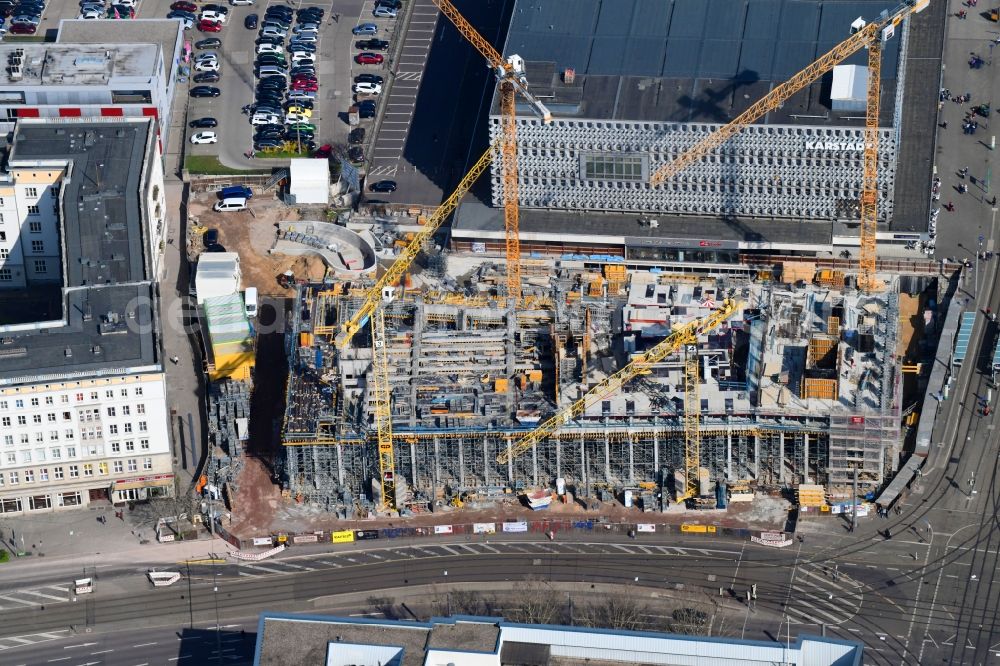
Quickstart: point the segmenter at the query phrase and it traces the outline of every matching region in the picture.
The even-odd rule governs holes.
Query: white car
[[[362,82],[354,85],[354,93],[377,95],[381,93],[382,87],[380,84],[369,82]]]
[[[280,116],[276,114],[258,113],[251,116],[251,121],[252,125],[281,124],[282,120]]]
[[[297,25],[293,28],[293,33],[297,34],[306,33],[318,33],[319,29],[319,25],[316,23],[305,23]]]
[[[203,131],[191,135],[190,140],[191,143],[196,145],[203,144],[212,144],[217,143],[218,139],[217,134],[213,131]]]
[[[254,0],[228,0],[232,6],[251,6],[254,4]]]
[[[287,32],[276,27],[272,26],[266,26],[260,33],[260,37],[277,37],[284,38],[287,36]]]
[[[279,45],[267,43],[262,43],[257,46],[256,53],[259,55],[264,54],[279,54],[283,53],[283,48]]]
[[[218,61],[218,54],[211,52],[203,52],[198,55],[195,60],[197,62],[209,61],[216,62]]]
[[[195,69],[200,72],[220,72],[220,66],[218,61],[200,61],[195,64]]]
[[[87,20],[100,19],[104,18],[103,13],[99,10],[93,9],[89,9],[82,12],[81,13],[78,18],[83,20]]]
[[[129,8],[136,8],[137,4],[138,4],[138,0],[118,0],[112,4],[117,4],[122,5]]]
[[[200,13],[199,20],[216,22],[224,24],[228,18],[227,14],[215,11],[207,10]]]
[[[310,117],[304,114],[296,113],[288,113],[285,117],[284,124],[307,123],[310,121]]]
[[[310,53],[301,51],[293,51],[291,54],[291,59],[293,63],[300,61],[306,60],[313,61],[315,54]]]

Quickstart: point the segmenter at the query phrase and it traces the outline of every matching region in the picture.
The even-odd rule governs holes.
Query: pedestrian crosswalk
[[[31,607],[70,601],[70,585],[65,585],[53,585],[11,590],[0,592],[0,611],[23,609]]]
[[[862,584],[839,572],[835,568],[816,563],[807,563],[798,566],[791,582],[791,589],[786,609],[789,620],[792,624],[838,625],[847,621],[859,612],[863,599]]]
[[[0,638],[0,651],[6,650],[10,649],[47,641],[55,640],[68,637],[70,633],[68,629],[64,630],[56,630],[18,636]]]

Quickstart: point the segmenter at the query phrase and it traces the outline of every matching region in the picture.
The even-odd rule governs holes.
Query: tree
[[[633,594],[606,596],[599,600],[583,605],[580,616],[580,623],[590,627],[623,630],[640,630],[659,629],[663,627],[650,626],[650,619],[653,615],[647,605],[639,601]]]

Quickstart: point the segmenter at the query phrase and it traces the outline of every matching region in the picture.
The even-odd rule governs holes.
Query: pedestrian
[[[995,196],[993,196],[991,201],[991,205],[994,206],[998,205],[997,204],[997,197]]]
[[[938,125],[943,129],[947,129],[948,123],[947,121],[943,121]]]

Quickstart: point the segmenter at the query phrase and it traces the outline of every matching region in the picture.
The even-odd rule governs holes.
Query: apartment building
[[[7,173],[0,177],[6,257],[0,265],[0,304],[0,513],[18,513],[84,506],[97,499],[121,502],[171,493],[173,480],[157,300],[154,281],[164,213],[162,170],[154,119],[37,120],[18,120],[7,158]]]

